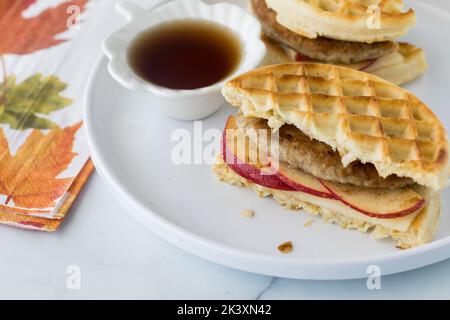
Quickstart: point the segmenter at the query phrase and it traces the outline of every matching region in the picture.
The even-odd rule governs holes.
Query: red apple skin
[[[313,59],[305,55],[298,53],[295,56],[295,61],[298,62],[312,62],[313,60]]]
[[[364,71],[366,70],[375,63],[378,59],[370,59],[372,60],[368,60],[366,65],[360,68],[359,71]]]
[[[389,219],[400,218],[416,212],[420,209],[426,204],[426,200],[424,198],[409,209],[398,212],[386,214],[376,214],[357,207],[353,205],[334,192],[324,181],[319,179],[323,186],[329,191],[334,194],[335,198],[351,208],[363,214],[373,218],[385,219]]]
[[[258,168],[246,163],[238,158],[232,151],[227,148],[226,137],[226,129],[233,129],[234,120],[231,116],[228,121],[225,129],[223,134],[222,143],[222,155],[225,162],[230,169],[240,176],[256,184],[273,189],[285,191],[296,191],[285,184],[274,175],[268,175],[262,174],[261,170]]]
[[[295,190],[298,191],[310,194],[318,197],[330,199],[335,199],[335,197],[333,193],[329,192],[328,193],[319,191],[300,184],[294,181],[283,175],[281,171],[277,169],[276,174],[277,178],[290,187]]]

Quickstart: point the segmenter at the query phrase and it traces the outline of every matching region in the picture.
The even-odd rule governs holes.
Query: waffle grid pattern
[[[393,40],[405,34],[416,22],[416,15],[413,9],[405,10],[403,0],[284,0],[265,0],[268,6],[276,12],[278,23],[293,31],[310,38],[321,36],[339,40],[373,43],[378,41]]]
[[[373,5],[377,5],[382,13],[386,15],[398,15],[403,13],[403,4],[402,0],[334,0],[299,0],[324,11],[340,14],[338,15],[359,16],[368,16],[368,8]]]
[[[271,126],[277,128],[286,123],[295,125],[311,137],[324,142],[344,154],[351,152],[359,157],[363,154],[366,161],[376,163],[413,164],[417,171],[432,171],[442,160],[442,153],[447,154],[448,144],[445,129],[431,110],[414,96],[403,89],[371,75],[346,68],[328,65],[300,63],[265,68],[258,72],[241,77],[229,83],[226,87],[238,89],[247,99],[237,102],[242,108],[245,114],[268,119]]]

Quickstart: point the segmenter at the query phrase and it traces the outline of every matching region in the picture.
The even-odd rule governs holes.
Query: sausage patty
[[[413,180],[409,178],[405,178],[392,175],[386,178],[380,177],[374,165],[369,163],[364,164],[359,161],[355,161],[351,163],[346,167],[342,164],[342,159],[339,153],[326,144],[310,138],[294,126],[286,125],[280,128],[279,135],[279,152],[278,159],[289,164],[293,168],[302,170],[320,179],[342,183],[346,183],[364,187],[377,188],[398,188],[414,184]],[[254,137],[254,133],[261,129],[270,130],[266,120],[262,119],[245,117],[239,114],[236,119],[238,127],[248,133],[249,137]],[[270,150],[270,145],[259,140],[258,144],[260,148],[264,148],[266,151]]]
[[[295,51],[314,60],[332,63],[351,64],[379,58],[387,55],[398,50],[398,43],[390,41],[378,42],[370,44],[364,43],[344,41],[331,39],[324,37],[319,37],[315,39],[309,39],[290,30],[279,24],[276,19],[277,13],[266,5],[265,0],[252,0],[251,2],[253,11],[260,22],[264,32],[267,36],[291,48]]]

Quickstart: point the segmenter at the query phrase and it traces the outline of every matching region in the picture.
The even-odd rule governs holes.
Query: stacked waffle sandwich
[[[336,64],[371,73],[399,85],[415,79],[426,71],[427,67],[426,57],[423,50],[407,43],[399,43],[394,40],[405,34],[416,22],[416,16],[413,10],[403,11],[403,0],[251,0],[252,10],[262,25],[264,32],[263,39],[268,49],[268,53],[264,65],[302,61],[307,61]]]
[[[307,63],[295,63],[261,68],[242,75],[228,82],[223,89],[224,96],[230,104],[239,108],[237,115],[230,117],[224,130],[223,149],[214,168],[219,179],[229,183],[253,188],[260,196],[272,196],[282,205],[292,209],[302,208],[312,214],[321,214],[325,221],[339,224],[344,228],[371,231],[374,238],[394,238],[399,248],[411,248],[431,241],[438,225],[440,209],[440,190],[446,186],[449,168],[447,135],[441,122],[429,108],[411,93],[378,77],[349,68],[325,64]]]

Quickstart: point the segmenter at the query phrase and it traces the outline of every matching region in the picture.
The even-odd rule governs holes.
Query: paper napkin
[[[84,22],[95,8],[97,1],[81,0],[0,0],[0,185],[0,223],[23,228],[47,231],[55,231],[61,223],[94,168],[90,161],[83,129],[82,110],[84,88],[92,65],[99,52],[100,40],[95,48],[87,43],[93,40],[89,35],[93,32],[84,26]]]

